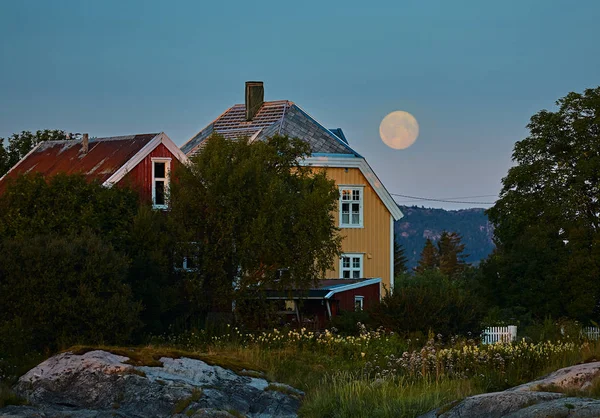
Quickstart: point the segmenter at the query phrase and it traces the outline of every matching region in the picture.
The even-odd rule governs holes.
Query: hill
[[[460,234],[466,247],[465,254],[469,254],[466,260],[474,265],[488,256],[494,248],[493,239],[493,229],[483,209],[477,208],[457,210],[449,210],[428,208],[413,206],[399,206],[405,216],[395,223],[395,240],[404,247],[408,262],[409,269],[416,266],[427,238],[437,241],[443,231],[456,232]]]

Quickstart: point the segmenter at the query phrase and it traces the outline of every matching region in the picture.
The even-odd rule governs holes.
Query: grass
[[[201,389],[194,389],[191,394],[187,398],[177,401],[175,405],[173,410],[173,414],[180,414],[184,412],[192,403],[197,402],[201,398],[203,393]]]
[[[248,369],[252,369],[251,365],[235,357],[224,355],[217,353],[200,353],[162,346],[158,347],[149,345],[151,346],[133,347],[95,346],[75,346],[65,350],[76,355],[82,355],[88,352],[96,350],[101,350],[109,352],[113,354],[130,358],[123,363],[135,366],[162,367],[163,363],[159,359],[163,357],[177,359],[184,357],[199,360],[213,366],[218,366],[229,369],[239,374],[249,373]],[[262,371],[255,369],[256,374]]]
[[[18,396],[11,390],[9,386],[5,384],[0,382],[0,409],[6,406],[15,405],[19,406],[20,405],[27,405],[28,403],[26,400]]]
[[[67,350],[79,355],[99,348],[128,358],[127,363],[138,366],[160,367],[160,357],[178,358],[187,357],[232,370],[241,375],[266,379],[272,382],[281,382],[305,392],[299,415],[306,418],[337,417],[414,417],[436,408],[449,410],[456,402],[475,394],[501,390],[530,381],[563,367],[600,358],[600,343],[584,342],[543,342],[535,344],[522,342],[506,345],[480,346],[470,340],[454,339],[445,343],[434,337],[427,341],[407,340],[391,333],[361,330],[358,335],[345,337],[329,333],[277,330],[249,335],[233,328],[229,333],[216,337],[199,332],[155,339],[152,345],[140,347],[80,346]],[[583,392],[566,394],[573,396],[600,397],[600,380]],[[179,401],[174,409],[187,413],[194,399],[190,397]],[[279,390],[277,385],[269,385],[268,390]]]

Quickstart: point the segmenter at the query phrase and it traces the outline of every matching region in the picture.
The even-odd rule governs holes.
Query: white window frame
[[[151,184],[152,196],[152,205],[154,209],[159,209],[164,210],[168,208],[168,194],[170,179],[170,172],[171,158],[157,157],[155,158],[151,158],[152,170],[152,180]],[[164,181],[165,188],[164,189],[164,204],[156,204],[156,192],[155,181],[160,180]],[[155,174],[155,163],[165,163],[165,177],[156,178]]]
[[[364,228],[364,185],[339,185],[338,187],[340,195],[339,200],[339,224],[340,228]],[[352,197],[354,191],[358,191],[360,197],[358,201],[359,205],[359,223],[352,223],[352,209],[351,204],[357,201],[352,200],[343,200],[343,191],[349,191]],[[342,211],[343,203],[350,203],[349,223],[343,223],[343,213]]]
[[[345,270],[350,272],[350,276],[345,279],[354,279],[353,272],[358,271],[359,273],[358,278],[364,278],[364,253],[345,253],[340,256],[339,269],[341,279],[344,279],[344,270]],[[350,258],[350,268],[344,268],[343,261],[344,263],[344,258]],[[360,265],[358,269],[353,266],[354,258],[358,258],[360,261]]]
[[[364,296],[359,295],[355,295],[354,300],[354,310],[356,311],[363,311],[364,309]],[[357,303],[361,304],[360,305],[360,309],[358,310],[357,307]]]

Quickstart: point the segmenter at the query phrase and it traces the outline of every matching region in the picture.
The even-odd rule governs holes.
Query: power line
[[[470,201],[450,200],[453,199],[473,198],[482,197],[495,197],[495,195],[486,195],[472,196],[451,198],[441,199],[420,197],[401,194],[394,193],[390,193],[391,195],[410,199],[420,201],[429,201],[449,203],[475,204],[492,205],[496,202],[480,202]]]

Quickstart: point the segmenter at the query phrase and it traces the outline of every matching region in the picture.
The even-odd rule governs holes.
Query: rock
[[[512,414],[508,415],[509,418],[545,418],[549,417],[558,418],[566,417],[573,418],[595,418],[600,416],[600,400],[584,398],[563,397],[557,399],[530,406],[522,409]]]
[[[421,417],[424,418],[454,418],[475,417],[498,418],[505,417],[511,414],[531,405],[550,400],[561,398],[563,394],[543,392],[495,392],[468,397],[450,408],[444,407],[431,411]]]
[[[538,380],[521,385],[508,390],[511,391],[520,391],[543,390],[544,387],[551,387],[557,390],[584,390],[591,386],[595,379],[600,377],[600,362],[594,362],[592,363],[580,364],[558,370]]]
[[[568,397],[559,391],[583,391],[591,386],[596,379],[600,378],[600,361],[563,368],[538,380],[500,392],[477,395],[429,412],[421,417],[426,418],[435,418],[482,417],[488,418],[503,417],[519,418],[566,417],[591,418],[600,417],[600,400],[586,398]]]
[[[229,370],[190,358],[161,358],[162,367],[133,366],[124,363],[129,358],[97,350],[80,355],[69,353],[60,354],[45,361],[21,377],[14,388],[15,392],[29,401],[30,406],[5,408],[0,411],[0,416],[44,417],[49,416],[93,417],[114,416],[127,418],[140,417],[192,416],[222,418],[233,416],[228,411],[250,417],[296,417],[303,393],[292,388],[274,390],[275,385],[262,378],[239,375]]]

